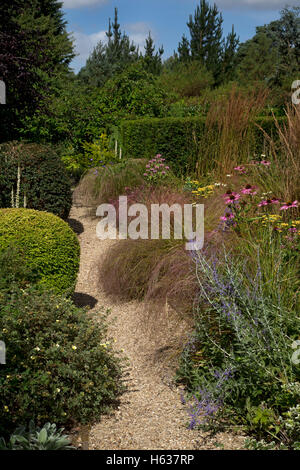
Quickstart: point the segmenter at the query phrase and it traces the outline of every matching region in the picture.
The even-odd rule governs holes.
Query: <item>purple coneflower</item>
[[[229,191],[223,196],[225,199],[225,203],[227,204],[231,204],[237,202],[240,198],[240,194],[239,194],[235,192]]]
[[[258,207],[262,207],[267,206],[273,204],[278,204],[279,202],[279,200],[275,198],[270,199],[261,201],[258,205]]]
[[[267,167],[271,165],[271,162],[264,160],[263,159],[260,163],[265,166],[267,166]]]
[[[291,208],[297,208],[298,206],[298,201],[296,200],[297,201],[285,203],[280,209],[281,210],[287,210]]]
[[[252,186],[249,184],[245,186],[246,187],[241,190],[241,192],[242,194],[247,195],[256,195],[257,193],[256,189],[258,189],[254,186]]]
[[[245,173],[246,171],[245,167],[243,166],[238,166],[234,168],[234,170],[239,172],[240,173]]]

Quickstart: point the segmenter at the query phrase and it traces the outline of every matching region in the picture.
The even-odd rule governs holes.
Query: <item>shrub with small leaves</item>
[[[111,343],[107,336],[107,312],[99,312],[97,323],[91,319],[85,310],[77,308],[70,299],[53,294],[36,287],[22,289],[12,286],[10,292],[0,291],[0,341],[4,341],[6,348],[6,365],[0,368],[0,435],[5,437],[19,425],[24,425],[33,419],[37,425],[47,422],[55,422],[58,426],[79,423],[87,424],[99,419],[100,415],[108,410],[123,390],[121,379],[122,369],[120,356],[112,350]]]
[[[0,209],[0,252],[9,250],[14,246],[22,256],[24,263],[36,276],[36,282],[59,293],[68,293],[73,291],[75,286],[79,265],[80,249],[78,239],[76,235],[66,222],[55,216],[54,214],[27,209]],[[13,265],[17,264],[13,261]]]
[[[12,201],[17,196],[20,206],[43,211],[51,212],[60,217],[65,219],[68,217],[72,203],[72,198],[70,182],[63,164],[53,147],[33,143],[13,142],[0,145],[0,207],[5,208],[12,207]]]

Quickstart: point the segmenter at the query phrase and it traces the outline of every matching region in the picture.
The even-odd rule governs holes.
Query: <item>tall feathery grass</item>
[[[257,92],[245,93],[234,88],[229,95],[212,104],[207,115],[205,131],[201,137],[199,143],[199,157],[197,167],[197,176],[199,177],[212,172],[218,178],[231,171],[237,164],[247,161],[255,146],[253,133],[251,130],[251,125],[254,119],[264,107],[267,96],[267,91],[261,89]]]

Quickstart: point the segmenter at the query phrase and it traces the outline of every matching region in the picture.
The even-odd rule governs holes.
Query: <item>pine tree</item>
[[[237,50],[239,43],[239,39],[236,34],[233,25],[232,30],[224,41],[223,60],[222,81],[229,81],[234,78],[235,69],[237,60]]]
[[[191,58],[190,49],[190,44],[188,40],[184,34],[181,41],[179,44],[178,49],[178,55],[179,61],[185,63],[189,62]]]
[[[118,11],[116,7],[115,10],[114,23],[109,19],[108,31],[105,33],[108,39],[106,44],[101,41],[100,40],[87,60],[85,67],[84,66],[80,71],[78,75],[79,79],[83,80],[93,86],[102,87],[106,81],[122,71],[131,64],[135,62],[139,59],[140,55],[138,50],[125,33],[122,34],[118,20]]]
[[[150,31],[149,34],[147,38],[146,39],[144,59],[143,60],[145,69],[149,72],[155,75],[159,75],[161,73],[162,65],[162,56],[164,52],[164,48],[161,46],[158,51],[158,52],[155,53],[155,48],[154,41],[152,37]]]
[[[191,56],[193,60],[197,60],[210,71],[211,71],[216,79],[218,78],[221,72],[222,50],[222,25],[223,21],[222,16],[216,5],[210,6],[207,0],[200,0],[200,6],[197,6],[194,16],[190,15],[189,21],[187,24],[189,28],[191,38],[190,43]]]

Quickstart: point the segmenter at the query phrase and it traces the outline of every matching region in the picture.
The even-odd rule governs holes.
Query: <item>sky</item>
[[[200,0],[63,0],[63,7],[65,14],[65,19],[68,23],[67,28],[74,38],[77,56],[70,65],[77,73],[85,64],[86,60],[100,39],[105,41],[109,17],[114,18],[114,8],[118,7],[119,17],[121,28],[142,51],[144,51],[145,39],[150,31],[157,47],[164,46],[164,59],[170,57],[177,48],[179,42],[184,34],[189,37],[187,22],[190,14],[193,14]],[[214,0],[222,13],[224,21],[223,26],[224,35],[231,31],[233,24],[242,43],[254,35],[256,26],[261,26],[279,18],[279,11],[287,5],[300,6],[300,0]]]

